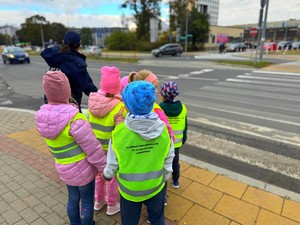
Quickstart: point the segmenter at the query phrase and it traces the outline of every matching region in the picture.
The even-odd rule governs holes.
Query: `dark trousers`
[[[180,170],[179,155],[179,149],[181,148],[175,148],[175,155],[173,159],[172,166],[173,171],[172,174],[172,178],[174,182],[178,182],[180,175]]]
[[[122,225],[138,225],[140,217],[142,205],[143,204],[147,206],[148,218],[149,222],[150,220],[151,225],[165,225],[164,212],[164,200],[166,193],[166,186],[164,186],[164,188],[156,195],[149,199],[142,202],[135,202],[127,200],[121,196],[120,198],[121,218]]]

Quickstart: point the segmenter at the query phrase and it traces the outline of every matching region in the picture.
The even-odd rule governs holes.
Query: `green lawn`
[[[217,61],[213,61],[221,64],[229,64],[233,65],[246,66],[256,68],[263,68],[274,64],[275,63],[267,62],[256,62],[256,63],[253,61],[249,61],[233,60],[215,60]]]

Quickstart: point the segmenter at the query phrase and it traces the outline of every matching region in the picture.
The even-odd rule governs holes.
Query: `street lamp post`
[[[38,24],[40,27],[41,36],[42,46],[44,50],[45,48],[45,44],[44,37],[43,26],[42,26],[44,21],[37,20],[35,17],[34,22],[34,23]]]
[[[264,1],[266,2],[266,7],[265,11],[264,20],[262,34],[260,42],[260,58],[259,58],[260,60],[258,61],[262,62],[263,54],[263,47],[266,37],[266,32],[267,20],[268,12],[269,0]]]
[[[189,12],[187,8],[186,11],[186,19],[185,23],[186,21],[185,28],[186,28],[185,31],[185,52],[187,52],[188,39],[187,35],[188,37],[188,20]]]

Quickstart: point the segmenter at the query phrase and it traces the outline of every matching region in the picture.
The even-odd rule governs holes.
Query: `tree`
[[[169,28],[171,32],[173,31],[177,31],[177,28],[181,28],[184,23],[185,25],[185,18],[187,9],[188,1],[189,0],[175,0],[169,2],[170,15],[169,16],[170,23]]]
[[[33,15],[35,16],[30,17],[25,20],[25,23],[21,24],[21,29],[15,32],[18,37],[20,42],[29,42],[33,45],[42,46],[42,37],[41,32],[43,32],[45,42],[52,40],[54,42],[61,43],[63,39],[64,35],[67,30],[63,24],[57,23],[49,23],[43,16],[37,15]]]
[[[197,50],[198,48],[203,46],[208,37],[209,31],[209,15],[207,14],[198,12],[196,8],[194,6],[191,11],[190,13],[189,11],[188,24],[188,33],[193,35],[192,36],[192,48],[193,50]],[[182,24],[182,30],[186,31],[185,30],[185,25]]]
[[[7,34],[0,34],[0,45],[11,45],[12,43],[12,39],[11,41],[12,38]]]
[[[121,5],[124,9],[125,8],[129,7],[129,9],[134,11],[134,19],[137,26],[137,28],[136,32],[138,40],[149,40],[150,34],[150,18],[154,16],[160,16],[160,4],[162,0],[125,0],[125,2]]]
[[[83,46],[86,45],[91,45],[93,44],[92,31],[91,29],[87,27],[83,27],[81,30],[80,34],[81,36],[81,41]]]

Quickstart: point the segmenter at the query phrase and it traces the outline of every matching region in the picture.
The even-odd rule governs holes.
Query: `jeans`
[[[175,148],[175,155],[173,159],[172,166],[173,171],[172,174],[172,178],[174,182],[178,182],[180,175],[180,170],[179,155],[179,149],[181,148]]]
[[[67,213],[70,221],[70,225],[93,225],[94,203],[94,198],[95,180],[94,180],[89,183],[83,186],[71,186],[67,185],[68,193]],[[80,208],[80,200],[81,202],[81,211]]]
[[[165,225],[164,210],[164,201],[166,194],[166,184],[163,189],[157,194],[151,198],[146,200],[142,202],[135,202],[127,200],[121,196],[120,198],[121,214],[121,219],[122,225],[138,225],[138,224],[140,217],[142,205],[143,204],[147,205],[148,219],[151,223],[151,225]]]

